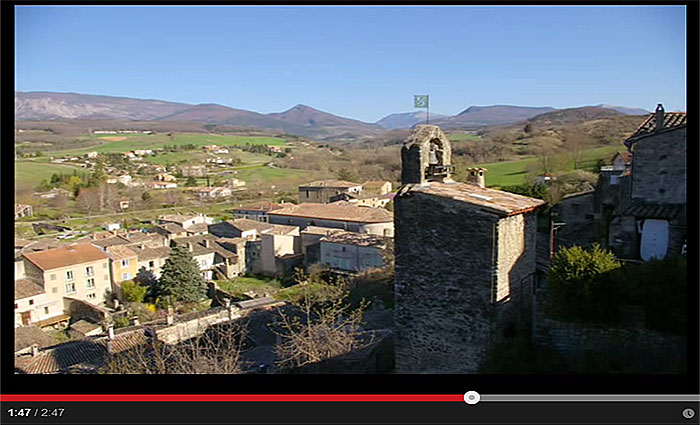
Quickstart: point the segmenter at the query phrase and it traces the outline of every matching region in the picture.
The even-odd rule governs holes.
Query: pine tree
[[[177,300],[187,302],[193,302],[198,301],[205,297],[206,293],[206,284],[204,278],[201,276],[198,265],[187,248],[180,246],[174,248],[162,268],[162,272],[159,281],[159,288],[160,296],[171,296]]]

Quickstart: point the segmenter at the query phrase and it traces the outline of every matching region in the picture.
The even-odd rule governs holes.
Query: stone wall
[[[599,240],[598,235],[598,227],[595,217],[595,196],[594,192],[590,192],[574,196],[565,197],[561,202],[554,207],[555,217],[553,221],[566,224],[556,230],[555,239],[555,251],[561,246],[565,246],[569,247],[575,245],[586,247]]]
[[[634,156],[632,168],[632,200],[655,204],[686,204],[686,127],[677,129],[666,131],[642,138],[634,144]]]
[[[396,354],[396,367],[398,373],[469,373],[477,370],[489,345],[491,338],[491,319],[493,314],[492,293],[495,277],[493,268],[495,252],[497,216],[473,208],[467,203],[408,191],[395,198],[395,256],[396,260],[395,313],[397,331]]]

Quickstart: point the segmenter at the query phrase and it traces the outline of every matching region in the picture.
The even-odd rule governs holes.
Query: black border
[[[470,389],[487,394],[699,394],[698,365],[692,359],[698,359],[698,287],[697,262],[693,264],[688,292],[688,373],[683,375],[400,375],[238,375],[231,376],[201,375],[164,376],[122,375],[14,375],[13,356],[8,347],[13,346],[13,334],[10,327],[14,321],[13,310],[9,308],[11,296],[10,274],[13,269],[11,262],[10,230],[14,225],[9,216],[14,188],[14,174],[10,162],[14,159],[13,136],[14,108],[10,90],[14,93],[14,44],[14,5],[126,5],[207,4],[214,5],[233,4],[226,2],[193,3],[177,1],[163,3],[154,1],[142,2],[70,2],[2,1],[2,8],[2,87],[2,131],[5,141],[2,145],[2,168],[3,210],[8,211],[3,217],[2,228],[9,230],[2,239],[2,300],[2,339],[2,380],[0,394],[136,393],[163,394],[187,393],[210,394],[315,394],[369,393],[374,394],[461,394]],[[698,1],[657,2],[568,2],[558,3],[540,2],[482,2],[477,4],[492,5],[558,4],[565,5],[686,5],[687,27],[687,111],[690,118],[688,126],[688,153],[694,164],[698,161],[698,67]],[[688,179],[691,185],[688,220],[689,255],[698,258],[698,222],[691,218],[698,217],[697,167],[693,167],[695,179]],[[289,5],[283,2],[249,2],[247,4]],[[328,3],[334,5],[366,4],[362,2]],[[371,3],[378,5],[400,5],[386,1]],[[444,5],[460,5],[440,1]],[[314,2],[297,3],[306,6]],[[653,51],[648,60],[653,61]]]

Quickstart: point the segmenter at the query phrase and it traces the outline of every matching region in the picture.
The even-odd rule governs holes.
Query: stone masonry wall
[[[408,191],[395,199],[395,262],[396,266],[395,311],[397,333],[396,344],[396,368],[398,373],[469,373],[477,370],[489,345],[491,337],[492,298],[494,250],[497,217],[473,207],[466,203]]]
[[[634,146],[634,155],[632,173],[632,200],[655,204],[661,203],[674,204],[686,204],[686,128],[681,128],[676,130],[667,131],[640,139]]]

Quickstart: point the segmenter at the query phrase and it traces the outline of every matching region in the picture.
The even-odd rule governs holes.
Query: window
[[[86,275],[87,277],[94,276],[94,268],[91,266],[87,267],[86,268]]]
[[[103,269],[109,268],[108,267],[108,265],[106,261],[104,264],[103,262]]]
[[[52,289],[52,293],[54,293],[54,294],[58,292],[58,288],[57,287],[53,287]]]
[[[56,279],[56,274],[51,274],[50,276],[50,280],[55,281]]]
[[[67,283],[65,286],[66,293],[69,294],[75,293],[75,284],[71,282],[72,283]]]
[[[122,280],[129,280],[131,278],[131,274],[129,273],[122,273]]]
[[[45,307],[44,308],[44,314],[49,314],[49,307],[47,306]]]
[[[202,260],[200,261],[201,267],[207,267],[207,260]]]
[[[121,262],[121,266],[122,268],[130,266],[129,265],[129,260],[127,259],[122,259]]]
[[[383,229],[383,235],[386,236],[390,236],[390,229]]]
[[[89,289],[95,288],[95,282],[94,278],[88,278],[87,281],[86,287]]]
[[[14,305],[15,310],[16,309],[18,309],[18,305],[16,302]]]
[[[155,262],[152,260],[148,262],[148,266],[151,270],[152,269],[155,267]]]
[[[95,299],[96,298],[96,294],[94,293],[89,293],[91,294],[87,294],[87,298],[91,299]]]
[[[34,300],[29,299],[31,300],[29,300],[29,305],[33,305],[34,304]]]
[[[73,271],[66,271],[66,280],[71,281],[75,278],[74,277]]]

